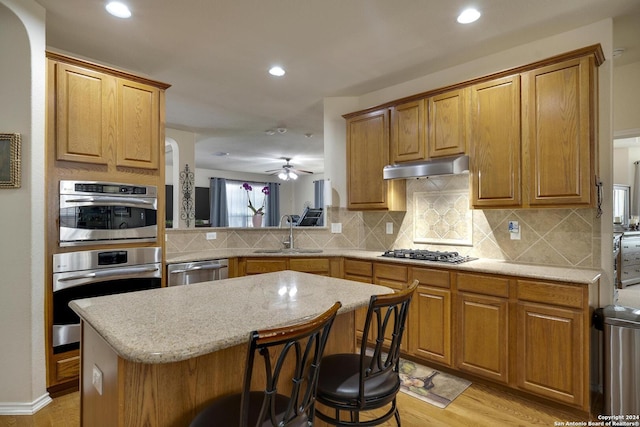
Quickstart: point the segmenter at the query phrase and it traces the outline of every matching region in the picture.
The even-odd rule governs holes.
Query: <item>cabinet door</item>
[[[264,273],[282,271],[287,269],[287,259],[283,258],[256,258],[254,259],[247,259],[243,260],[244,268],[244,275],[260,274]]]
[[[425,100],[419,100],[398,105],[391,110],[392,127],[391,142],[391,162],[394,163],[409,161],[421,160],[426,158],[425,117]]]
[[[62,63],[55,63],[55,102],[56,146],[57,160],[71,161],[98,164],[108,164],[109,151],[115,143],[116,133],[116,120],[115,107],[116,87],[114,78],[88,69]]]
[[[400,210],[406,209],[405,180],[384,181],[383,176],[383,167],[389,163],[389,114],[387,108],[351,118],[347,120],[347,173],[348,209],[365,210],[379,209]]]
[[[410,324],[409,349],[410,354],[424,359],[438,362],[447,366],[451,366],[451,292],[447,289],[423,286],[419,286],[412,301],[409,315],[411,320]]]
[[[407,288],[408,280],[408,267],[404,266],[384,263],[374,263],[374,283],[378,285],[388,287],[396,291],[400,291]],[[400,348],[403,351],[408,351],[409,321],[407,318]],[[392,338],[392,326],[389,326],[385,335],[385,344],[390,345]]]
[[[594,158],[595,136],[592,128],[595,90],[593,90],[595,69],[593,57],[585,57],[533,70],[523,74],[522,79],[523,111],[523,147],[527,166],[528,202],[529,206],[562,205],[590,205],[594,188]]]
[[[548,306],[534,303],[520,302],[517,309],[518,326],[517,343],[517,387],[562,402],[583,407],[588,407],[584,393],[584,382],[588,377],[584,364],[585,355],[589,350],[583,328],[584,315],[581,311]]]
[[[430,158],[463,154],[466,152],[466,124],[468,95],[468,89],[461,89],[443,93],[429,98],[428,103],[428,154]]]
[[[117,166],[132,167],[150,169],[158,169],[159,159],[159,101],[160,91],[154,87],[136,82],[118,79],[118,95],[119,127],[116,160]]]
[[[457,309],[456,368],[504,384],[508,383],[509,342],[508,337],[508,299],[467,293],[458,293]]]
[[[289,270],[311,273],[320,275],[329,276],[330,270],[330,264],[328,258],[309,258],[303,257],[299,258],[289,258]]]
[[[520,77],[516,75],[471,86],[471,117],[469,130],[467,135],[471,152],[472,196],[473,207],[519,206],[521,202],[521,167],[520,158],[521,154],[520,133]]]

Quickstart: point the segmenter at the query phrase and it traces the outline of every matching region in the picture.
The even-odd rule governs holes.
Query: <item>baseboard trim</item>
[[[41,397],[30,403],[11,402],[11,403],[4,402],[0,402],[0,415],[32,415],[34,414],[47,405],[52,402],[52,400],[48,392],[41,396]]]

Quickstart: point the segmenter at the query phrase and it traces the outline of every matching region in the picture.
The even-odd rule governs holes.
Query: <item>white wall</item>
[[[46,389],[46,373],[44,347],[44,223],[42,219],[45,212],[44,200],[45,100],[45,13],[43,8],[31,0],[0,0],[0,51],[6,63],[0,70],[0,91],[2,98],[0,105],[0,133],[20,133],[22,137],[22,160],[21,189],[0,189],[0,224],[1,229],[0,252],[0,341],[0,414],[13,413],[24,414],[33,412],[50,401]]]
[[[630,64],[614,68],[614,83],[613,87],[614,103],[614,111],[613,118],[614,130],[616,133],[631,130],[640,130],[640,61]]]

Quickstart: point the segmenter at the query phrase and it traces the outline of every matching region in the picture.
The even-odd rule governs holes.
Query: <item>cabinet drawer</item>
[[[314,273],[319,273],[328,274],[330,269],[329,266],[329,259],[325,258],[291,258],[289,261],[289,269],[296,271]]]
[[[408,267],[396,265],[376,263],[374,269],[374,274],[376,279],[386,278],[398,282],[408,282]]]
[[[364,276],[371,278],[373,274],[373,266],[372,262],[364,261],[349,259],[345,259],[344,263],[344,267],[345,275]]]
[[[67,358],[56,361],[56,372],[55,377],[57,381],[62,381],[78,377],[80,368],[80,357],[78,356]]]
[[[267,258],[263,259],[250,259],[246,260],[245,274],[260,274],[270,272],[282,271],[287,269],[287,260],[279,258]]]
[[[446,288],[450,288],[449,272],[447,271],[433,269],[423,268],[412,268],[411,271],[412,281],[418,279],[421,285],[427,285],[437,287]]]
[[[509,281],[507,278],[495,276],[488,276],[463,273],[457,273],[457,287],[459,291],[464,291],[488,295],[503,297],[508,297],[509,291]]]
[[[518,280],[517,293],[518,300],[523,300],[549,304],[559,306],[564,306],[578,308],[582,308],[586,302],[587,298],[584,294],[587,288],[577,285],[571,285],[553,284],[542,282],[523,280]]]

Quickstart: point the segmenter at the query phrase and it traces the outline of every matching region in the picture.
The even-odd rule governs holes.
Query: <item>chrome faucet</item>
[[[288,215],[286,214],[281,216],[280,221],[279,227],[281,228],[282,226],[282,220],[286,217],[289,223],[289,239],[284,241],[283,242],[283,243],[287,249],[294,249],[294,245],[293,224],[293,219],[292,215]]]

